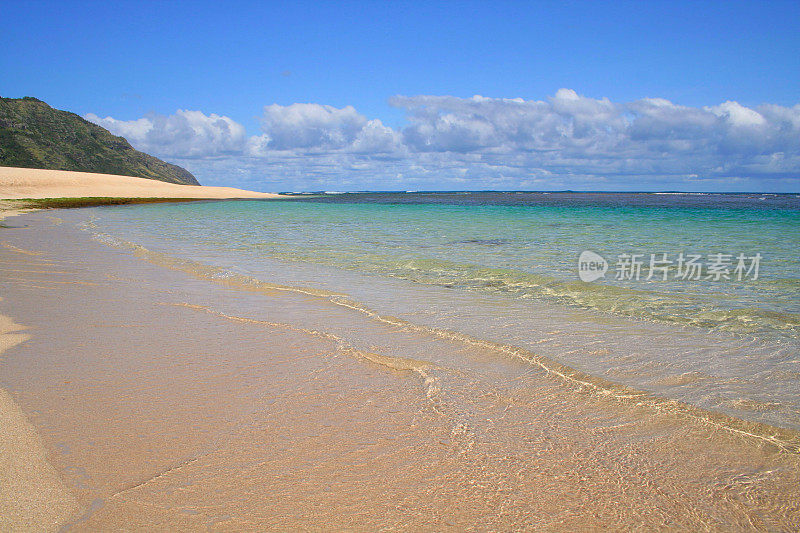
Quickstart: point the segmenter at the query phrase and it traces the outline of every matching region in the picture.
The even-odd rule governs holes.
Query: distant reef
[[[47,103],[32,97],[16,98],[0,98],[0,166],[89,172],[139,177],[180,184],[199,185],[195,177],[185,169],[136,150],[122,137],[114,136],[107,130],[82,118],[76,114],[51,108]]]

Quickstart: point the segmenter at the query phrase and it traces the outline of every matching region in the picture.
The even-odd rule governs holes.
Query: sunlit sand
[[[166,198],[195,198],[216,199],[239,198],[275,198],[279,195],[250,191],[228,187],[182,185],[135,177],[79,172],[8,167],[0,167],[0,199],[99,197]]]

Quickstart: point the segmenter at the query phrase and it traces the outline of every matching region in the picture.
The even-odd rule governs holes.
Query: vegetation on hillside
[[[0,166],[78,171],[133,176],[174,183],[197,185],[197,180],[186,170],[134,149],[123,137],[119,137],[73,113],[54,109],[42,101],[32,97],[17,99],[0,97]]]

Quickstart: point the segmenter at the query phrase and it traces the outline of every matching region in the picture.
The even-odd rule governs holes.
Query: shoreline
[[[0,199],[0,221],[7,217],[15,216],[42,209],[67,209],[93,207],[143,204],[156,203],[177,203],[188,202],[246,200],[257,200],[257,198],[234,198],[226,199],[204,198],[138,197],[60,197],[5,199]]]
[[[48,454],[38,430],[5,388],[0,388],[0,458],[0,475],[3,479],[0,489],[0,530],[19,531],[37,529],[44,531],[55,531],[70,520],[76,518],[80,512],[80,506],[61,476],[48,459]],[[5,352],[31,338],[26,326],[16,323],[8,316],[0,313],[0,365],[2,365]],[[0,201],[0,231],[8,227],[3,224],[3,219],[29,213],[41,208],[15,201]]]
[[[258,192],[230,187],[183,185],[136,177],[83,172],[9,167],[0,167],[0,200],[24,200],[62,198],[159,198],[182,199],[236,199],[240,198],[263,199],[282,198],[279,194]]]
[[[0,487],[0,530],[6,531],[41,530],[55,530],[65,522],[77,516],[80,508],[77,501],[69,490],[58,472],[48,460],[47,451],[37,429],[6,390],[0,387],[0,476],[4,480]],[[0,315],[0,364],[3,359],[3,353],[30,338],[24,326],[14,323],[8,316]]]
[[[82,515],[81,507],[61,476],[48,459],[48,452],[37,429],[6,389],[0,387],[0,474],[4,480],[0,487],[0,529],[14,531],[33,529],[54,531],[67,526]],[[105,197],[43,196],[39,194],[29,198],[0,198],[0,230],[8,227],[2,222],[7,218],[14,217],[42,209],[58,209],[130,204],[201,201],[207,198],[131,197]],[[0,365],[6,351],[30,338],[25,326],[15,323],[10,317],[0,314]],[[3,178],[9,177],[0,173],[0,190],[9,197],[9,188]]]
[[[183,185],[142,178],[94,173],[0,166],[0,220],[39,209],[92,207],[106,205],[120,205],[150,203],[185,202],[208,200],[260,199],[280,199],[286,196],[273,193],[264,193],[228,187],[218,187]]]
[[[12,306],[14,319],[36,333],[4,358],[2,382],[21,383],[14,395],[39,431],[50,460],[85,512],[64,520],[76,529],[152,527],[157,523],[186,528],[316,527],[370,529],[390,527],[454,529],[471,525],[500,530],[508,526],[554,529],[589,527],[623,528],[637,522],[655,526],[665,519],[684,528],[721,529],[799,523],[790,488],[796,486],[798,457],[679,415],[575,389],[522,361],[491,359],[499,378],[470,373],[462,379],[461,365],[487,358],[484,348],[376,323],[364,315],[309,295],[246,290],[154,264],[132,254],[91,241],[89,235],[34,212],[25,227],[1,229],[0,266],[14,275],[4,280],[4,307]],[[422,353],[469,354],[445,363],[417,357],[395,358],[418,344]],[[365,345],[341,332],[365,330],[373,341]],[[565,507],[564,492],[582,495],[577,510]],[[764,502],[758,513],[744,505],[752,497]]]

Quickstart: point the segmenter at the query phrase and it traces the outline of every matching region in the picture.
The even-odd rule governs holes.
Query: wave
[[[755,306],[727,308],[709,295],[699,303],[698,295],[634,288],[604,283],[589,283],[511,269],[486,267],[432,258],[416,258],[400,259],[378,254],[345,255],[339,252],[312,251],[274,251],[270,255],[278,259],[323,264],[349,270],[357,270],[419,283],[484,292],[504,293],[520,298],[543,298],[554,302],[622,316],[747,335],[760,334],[775,335],[795,339],[800,338],[800,313],[775,311]],[[765,283],[783,287],[800,287],[800,280],[790,279],[765,280]],[[503,245],[500,240],[471,240],[470,244],[489,246]]]
[[[270,293],[280,291],[319,297],[331,304],[350,309],[374,321],[406,330],[481,348],[495,355],[518,360],[535,367],[567,384],[587,393],[600,395],[631,406],[644,407],[679,416],[686,416],[715,428],[721,429],[772,445],[785,452],[800,454],[800,432],[737,418],[672,399],[665,398],[599,377],[588,374],[549,358],[519,347],[478,338],[461,332],[421,325],[396,317],[382,314],[344,294],[315,288],[290,286],[272,283],[228,270],[150,250],[140,245],[104,234],[95,233],[95,240],[112,247],[128,251],[142,259],[159,266],[183,272],[198,278],[246,290]],[[429,399],[438,393],[438,381],[430,372],[437,367],[433,363],[416,359],[392,357],[353,348],[342,338],[331,333],[305,329],[294,326],[230,316],[215,312],[230,319],[257,322],[279,327],[291,328],[335,341],[358,357],[394,370],[415,372],[422,377]],[[704,376],[687,376],[689,382]]]

